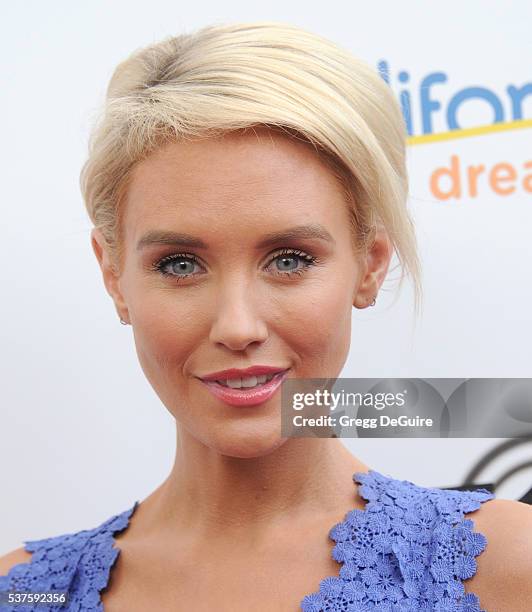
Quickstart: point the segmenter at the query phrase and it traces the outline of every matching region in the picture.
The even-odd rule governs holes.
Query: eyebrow
[[[335,244],[335,241],[331,234],[320,224],[312,224],[308,225],[296,226],[285,230],[268,234],[261,239],[257,245],[257,249],[275,245],[291,239],[318,239]],[[170,245],[180,247],[188,247],[208,249],[208,245],[204,241],[197,237],[185,233],[181,233],[164,230],[151,230],[146,233],[138,242],[136,247],[137,251],[153,245]]]

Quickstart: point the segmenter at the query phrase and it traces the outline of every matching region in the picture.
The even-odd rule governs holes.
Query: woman
[[[401,112],[390,90],[376,72],[325,39],[288,25],[270,22],[209,27],[143,48],[117,67],[109,86],[105,112],[92,138],[89,158],[82,172],[82,191],[93,224],[92,245],[121,323],[131,325],[141,368],[163,403],[177,421],[177,452],[170,476],[147,498],[92,529],[30,542],[1,559],[0,590],[66,591],[68,610],[145,611],[248,611],[478,610],[518,612],[532,609],[532,516],[525,503],[495,499],[488,491],[463,492],[424,488],[377,472],[352,455],[337,438],[281,437],[280,386],[285,378],[334,378],[340,374],[349,349],[352,309],[373,305],[395,251],[419,294],[419,267],[412,224],[406,208],[405,131]]]

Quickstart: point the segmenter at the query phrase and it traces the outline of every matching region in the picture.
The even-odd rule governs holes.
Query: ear
[[[105,287],[108,293],[113,299],[118,316],[123,320],[129,323],[129,315],[126,303],[120,289],[119,278],[113,268],[103,235],[99,229],[94,228],[91,232],[91,244],[99,264],[102,274]]]
[[[393,246],[386,231],[382,226],[378,226],[376,230],[374,241],[362,256],[361,263],[362,268],[361,277],[353,297],[353,305],[357,308],[367,308],[377,296],[379,290],[386,276],[393,253]]]

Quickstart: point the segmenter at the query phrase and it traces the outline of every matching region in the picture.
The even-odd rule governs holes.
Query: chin
[[[282,446],[289,439],[281,437],[280,433],[280,429],[276,427],[269,432],[265,432],[264,430],[251,432],[249,430],[237,432],[224,431],[214,438],[211,437],[208,443],[209,447],[223,455],[238,458],[257,458],[268,455]]]

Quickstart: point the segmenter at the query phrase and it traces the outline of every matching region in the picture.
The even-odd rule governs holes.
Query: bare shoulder
[[[16,565],[20,563],[30,562],[32,555],[32,553],[26,551],[24,547],[19,548],[15,549],[0,557],[0,576],[7,575],[10,569]]]
[[[466,514],[465,518],[472,520],[474,524],[474,531],[483,533],[487,540],[486,549],[476,558],[477,570],[475,576],[463,582],[467,592],[475,593],[479,597],[481,609],[490,612],[529,612],[532,608],[532,543],[532,507],[521,502],[504,499],[493,499],[483,503],[479,509],[471,513]]]

